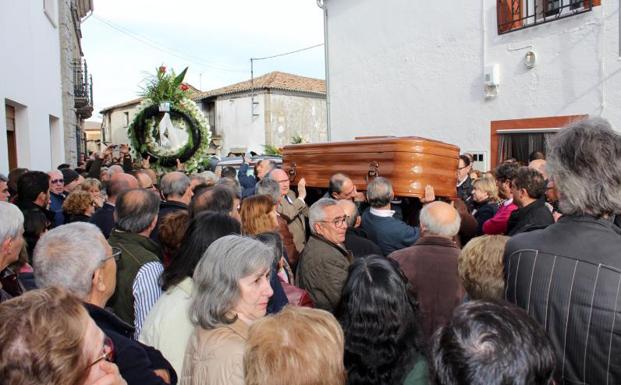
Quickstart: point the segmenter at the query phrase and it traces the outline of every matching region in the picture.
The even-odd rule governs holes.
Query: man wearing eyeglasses
[[[76,222],[55,228],[44,234],[39,241],[33,259],[36,281],[39,288],[62,287],[81,299],[95,323],[113,343],[106,342],[107,350],[98,359],[112,359],[111,351],[114,350],[114,361],[118,366],[121,376],[126,380],[128,385],[153,385],[176,384],[177,378],[174,369],[158,350],[130,339],[134,332],[134,328],[103,308],[115,291],[116,285],[117,263],[121,254],[121,249],[111,248],[96,225],[83,222]]]
[[[50,192],[50,209],[54,214],[54,227],[64,224],[64,216],[62,207],[66,196],[64,193],[64,181],[63,174],[58,170],[54,170],[47,172],[50,178],[49,182]]]
[[[335,200],[328,198],[322,198],[312,205],[309,211],[309,222],[311,235],[298,261],[297,274],[298,286],[308,291],[317,308],[333,312],[340,300],[342,288],[347,278],[347,271],[351,261],[351,255],[344,247],[345,236],[347,228],[347,217],[343,209]]]

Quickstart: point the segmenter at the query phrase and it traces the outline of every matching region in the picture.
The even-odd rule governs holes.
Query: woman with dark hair
[[[355,259],[349,268],[348,277],[343,289],[341,301],[335,313],[345,333],[345,353],[344,358],[345,366],[348,371],[347,385],[420,385],[428,383],[428,369],[419,338],[419,327],[417,321],[417,306],[408,294],[406,279],[394,262],[379,255],[371,255]]]
[[[172,365],[178,374],[182,374],[182,369],[185,349],[190,336],[194,328],[189,317],[189,312],[194,284],[192,276],[199,261],[209,246],[216,240],[224,236],[241,232],[239,221],[224,213],[207,212],[198,213],[191,221],[181,246],[176,255],[165,269],[160,279],[164,293],[150,311],[142,329],[139,340],[144,343],[159,349]]]

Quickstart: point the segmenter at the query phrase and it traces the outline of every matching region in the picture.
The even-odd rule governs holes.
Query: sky
[[[189,66],[185,81],[202,90],[208,90],[250,79],[250,58],[262,58],[309,47],[323,43],[323,13],[314,0],[179,0],[173,1],[151,0],[95,0],[94,13],[82,23],[82,47],[93,81],[94,114],[90,120],[102,120],[99,112],[104,108],[133,99],[139,96],[144,79],[155,72],[157,67],[164,65],[178,72]],[[254,61],[254,77],[274,71],[282,71],[304,76],[325,79],[324,46],[319,46],[302,52],[271,59]]]

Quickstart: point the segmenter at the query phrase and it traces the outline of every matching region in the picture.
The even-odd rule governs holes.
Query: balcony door
[[[15,108],[9,105],[5,105],[6,114],[7,140],[7,147],[9,166],[9,170],[11,170],[18,167],[17,160],[16,130],[15,117]]]

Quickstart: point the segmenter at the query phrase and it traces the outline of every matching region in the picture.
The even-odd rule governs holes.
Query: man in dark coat
[[[54,214],[54,227],[64,224],[64,215],[62,207],[66,196],[64,193],[64,178],[62,173],[58,170],[53,170],[48,173],[50,179],[49,183],[50,193],[50,204],[49,208]]]
[[[621,230],[612,223],[612,214],[621,212],[621,136],[613,130],[605,120],[595,118],[578,122],[556,134],[550,143],[547,162],[548,170],[559,192],[559,204],[562,215],[558,222],[542,229],[516,235],[508,241],[505,251],[505,268],[507,283],[506,299],[523,308],[544,327],[553,344],[557,358],[556,384],[621,384],[621,365],[618,358],[621,354],[621,325],[618,321],[621,304],[620,286],[621,278]]]
[[[119,368],[120,373],[129,385],[153,385],[176,384],[177,376],[173,368],[158,350],[135,341],[131,337],[134,332],[134,328],[103,308],[116,289],[116,259],[119,255],[117,250],[112,249],[96,226],[82,222],[76,222],[51,230],[41,238],[34,257],[35,277],[38,287],[43,288],[53,286],[62,287],[83,300],[90,315],[97,325],[113,342],[115,350],[115,362]]]
[[[312,234],[298,261],[297,272],[297,282],[299,287],[308,291],[317,308],[333,312],[340,300],[342,289],[347,277],[347,273],[351,260],[351,256],[343,246],[347,226],[345,213],[335,200],[328,198],[322,198],[313,204],[309,211],[309,223]]]
[[[158,229],[164,217],[172,213],[181,210],[187,211],[193,195],[190,178],[182,172],[175,171],[165,174],[160,181],[160,190],[164,200],[160,203],[160,207],[157,226],[151,234],[150,238],[157,242],[158,240]]]
[[[509,218],[507,230],[509,236],[535,229],[541,229],[555,222],[551,212],[545,204],[545,200],[546,182],[542,174],[538,171],[528,167],[520,167],[517,172],[517,176],[513,179],[511,188],[514,201],[518,207],[518,210],[512,212]]]
[[[454,240],[459,231],[461,221],[458,211],[448,204],[440,201],[430,203],[424,206],[420,214],[420,223],[422,236],[413,246],[391,253],[388,257],[397,261],[411,284],[411,293],[418,301],[420,306],[423,335],[426,340],[430,338],[434,331],[448,322],[455,307],[462,303],[465,292],[458,274],[458,258],[460,251]]]
[[[124,191],[131,189],[138,188],[138,183],[135,177],[129,174],[123,173],[117,173],[111,177],[110,181],[107,187],[107,200],[102,207],[97,210],[91,217],[90,222],[98,226],[106,238],[110,238],[109,237],[115,224],[114,213],[116,198]]]
[[[411,227],[404,222],[394,217],[395,211],[391,209],[391,202],[394,198],[392,186],[388,179],[381,177],[377,177],[367,185],[367,198],[370,208],[363,213],[362,218],[362,228],[367,234],[370,240],[377,244],[381,249],[383,254],[387,255],[394,251],[408,247],[415,243],[420,234],[418,227]]]
[[[351,252],[355,258],[373,254],[382,255],[382,251],[375,243],[368,239],[365,232],[360,228],[361,218],[358,213],[358,209],[355,203],[351,200],[347,199],[338,200],[339,205],[342,207],[347,217],[347,229],[344,242],[345,248]]]

